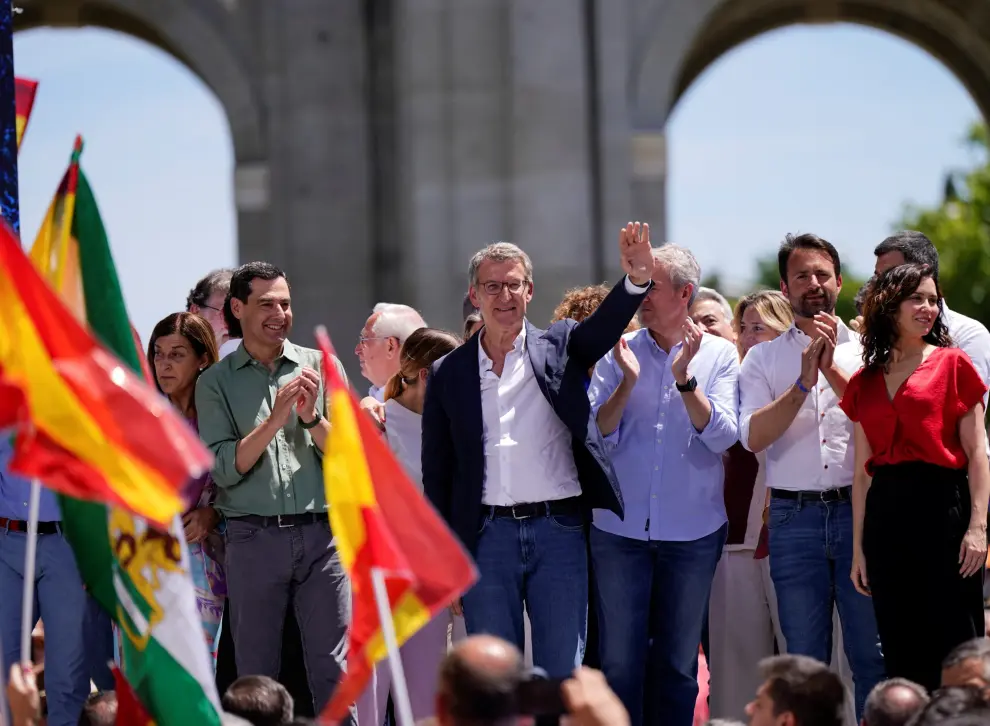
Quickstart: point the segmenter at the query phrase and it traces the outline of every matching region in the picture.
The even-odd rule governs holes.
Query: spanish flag
[[[332,362],[332,347],[322,328],[316,334],[323,356],[331,431],[325,444],[324,475],[331,527],[343,565],[352,581],[352,620],[349,631],[349,649],[347,673],[321,717],[335,723],[345,716],[348,708],[362,694],[376,664],[388,656],[372,586],[372,570],[379,569],[385,576],[397,641],[400,646],[473,584],[478,577],[473,563],[457,539],[407,475],[365,413],[360,412],[358,404]]]
[[[127,349],[108,344],[102,347],[78,319],[79,310],[70,311],[26,257],[13,233],[6,227],[0,228],[0,429],[12,425],[17,431],[12,471],[40,480],[50,489],[67,496],[119,506],[165,527],[187,506],[181,491],[210,467],[211,458],[192,429],[157,391],[150,387],[135,371],[141,371],[140,360],[122,360],[109,352]],[[99,241],[83,233],[84,207],[92,203],[91,212],[97,214],[90,190],[81,186],[78,220],[62,219],[59,229],[79,231],[78,238],[99,247]],[[119,330],[131,351],[135,351],[133,335],[125,314]],[[104,296],[117,282],[115,277],[87,281],[87,286],[104,284]],[[76,182],[84,181],[75,158]],[[98,267],[98,255],[82,255],[91,259]]]
[[[15,102],[16,124],[16,141],[18,150],[28,123],[33,105],[38,84],[36,81],[20,78],[15,78]]]

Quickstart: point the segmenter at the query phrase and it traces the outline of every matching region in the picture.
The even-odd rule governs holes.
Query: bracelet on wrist
[[[803,385],[800,377],[798,377],[795,384],[799,390],[803,393],[808,394],[811,390]]]

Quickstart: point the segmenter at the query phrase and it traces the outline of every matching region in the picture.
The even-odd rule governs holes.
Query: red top
[[[937,348],[910,374],[891,399],[888,395],[882,369],[862,369],[852,376],[839,405],[852,421],[861,423],[872,450],[872,456],[866,464],[866,471],[872,475],[876,466],[918,461],[954,469],[964,468],[968,462],[958,434],[958,422],[976,403],[980,402],[987,388],[967,354],[956,348]]]

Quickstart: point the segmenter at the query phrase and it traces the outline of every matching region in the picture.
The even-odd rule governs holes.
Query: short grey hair
[[[921,711],[930,700],[929,695],[925,689],[918,684],[903,678],[892,678],[881,682],[875,686],[866,699],[862,718],[862,722],[867,726],[903,726],[909,722],[914,715]],[[908,690],[914,697],[913,702],[891,702],[887,697],[889,692],[896,688]]]
[[[485,262],[497,262],[518,261],[522,263],[526,281],[533,282],[533,267],[529,256],[519,247],[512,243],[500,241],[490,244],[473,255],[468,266],[468,282],[470,286],[477,286],[479,281],[477,277],[481,265]]]
[[[400,346],[414,331],[427,326],[419,312],[407,305],[382,302],[375,305],[373,315],[378,315],[372,327],[372,331],[375,335],[383,337],[394,337],[398,339]]]
[[[968,660],[979,660],[982,664],[985,678],[990,679],[990,638],[974,638],[955,647],[943,661],[942,666],[943,670],[957,666]]]
[[[700,287],[701,269],[699,264],[693,254],[687,249],[671,243],[668,243],[653,249],[653,257],[664,269],[669,276],[672,284],[679,288],[688,284],[692,284],[692,292],[688,303],[689,307],[694,304]]]
[[[720,305],[725,315],[726,322],[731,322],[733,318],[732,308],[726,298],[715,289],[703,286],[699,286],[693,304],[703,301],[713,301]]]

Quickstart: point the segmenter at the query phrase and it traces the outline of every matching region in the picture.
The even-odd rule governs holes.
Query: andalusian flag
[[[29,120],[34,101],[38,83],[37,81],[20,78],[15,78],[15,102],[16,124],[16,141],[18,150],[20,145]]]
[[[62,497],[60,501],[64,527],[88,590],[116,621],[122,634],[122,672],[139,700],[157,726],[220,726],[219,707],[211,658],[206,646],[191,577],[189,557],[180,520],[172,508],[165,527],[157,528],[123,508]],[[124,364],[115,370],[121,379],[136,379],[141,375],[143,358],[129,322],[105,231],[91,190],[79,166],[80,141],[31,255],[63,295],[73,314],[62,308],[63,326],[79,327],[72,314],[86,322]],[[192,429],[163,397],[153,391],[143,410],[115,417],[124,427],[177,466],[193,457],[199,466],[186,468],[180,481],[185,485],[208,468],[212,461]],[[153,409],[162,420],[173,421],[181,436],[170,438],[170,432],[145,421]],[[183,447],[172,446],[181,439]]]
[[[323,329],[317,331],[326,381],[328,418],[333,422],[324,452],[324,473],[329,516],[338,551],[352,584],[352,621],[349,628],[349,650],[346,676],[325,709],[322,717],[338,722],[364,689],[376,664],[387,656],[372,583],[372,569],[381,570],[386,577],[390,606],[398,644],[401,645],[471,586],[478,577],[473,562],[433,508],[409,478],[367,416],[360,412],[359,406],[332,362],[332,349]]]

